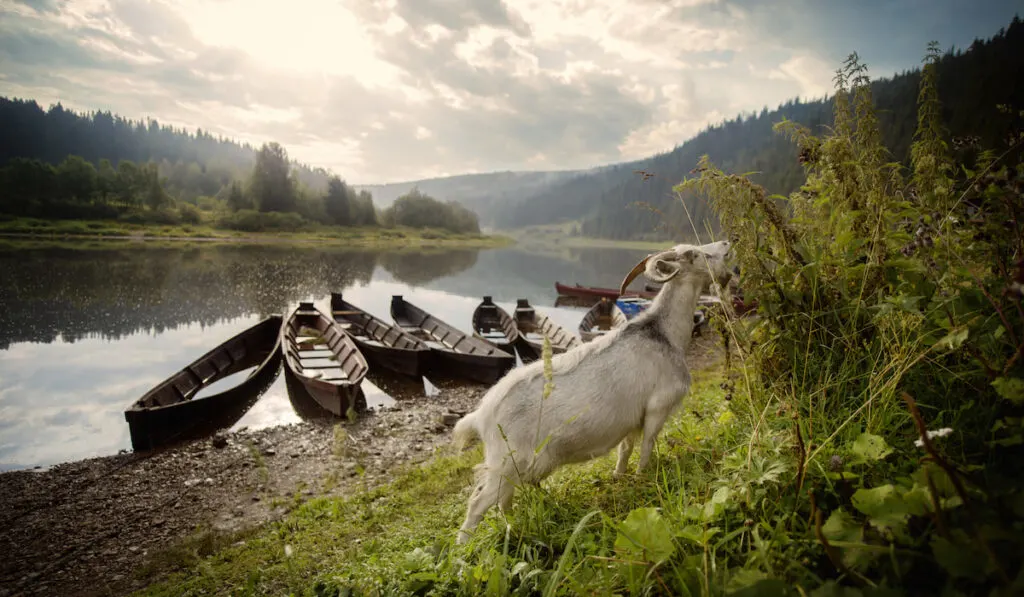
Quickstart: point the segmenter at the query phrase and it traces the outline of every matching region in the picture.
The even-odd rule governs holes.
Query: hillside
[[[782,119],[794,120],[818,133],[832,122],[832,99],[813,102],[790,101],[773,111],[762,110],[759,114],[743,116],[709,128],[670,152],[577,177],[549,187],[523,201],[502,206],[492,217],[499,228],[513,228],[579,219],[583,235],[618,239],[679,238],[691,229],[682,205],[671,189],[693,169],[704,153],[728,173],[757,172],[751,178],[774,193],[787,194],[797,189],[805,177],[794,145],[771,128]],[[1003,135],[1016,117],[999,112],[997,105],[1004,104],[1019,109],[1024,106],[1024,88],[1019,83],[1024,77],[1024,26],[1016,17],[1009,27],[987,41],[976,40],[968,50],[945,53],[938,66],[939,93],[950,138],[971,135],[979,137],[983,146],[1006,147]],[[872,89],[885,144],[895,160],[906,163],[916,123],[915,107],[920,79],[919,68],[890,78],[873,81]],[[702,233],[702,220],[717,229],[717,223],[703,198],[685,197],[685,204]],[[654,230],[662,218],[650,211],[629,204],[646,201],[664,212],[674,230]],[[644,170],[655,174],[645,180],[633,170]]]
[[[45,109],[34,100],[0,97],[0,135],[5,140],[0,146],[0,167],[17,158],[36,159],[56,166],[69,155],[79,156],[98,167],[104,158],[114,164],[126,160],[139,164],[153,162],[158,165],[160,176],[168,178],[170,193],[178,199],[194,202],[197,195],[214,195],[223,190],[233,180],[243,180],[250,175],[255,164],[258,148],[214,135],[200,129],[193,132],[160,123],[155,120],[133,120],[106,112],[79,113],[65,108],[59,103]],[[300,182],[316,192],[325,192],[330,172],[292,161],[290,166]]]
[[[754,173],[751,178],[772,192],[785,195],[797,189],[805,179],[794,144],[772,128],[784,118],[795,121],[820,134],[833,118],[832,98],[810,102],[793,99],[769,112],[767,108],[712,126],[672,150],[640,160],[582,171],[544,172],[513,172],[469,175],[360,187],[372,191],[376,200],[385,205],[414,186],[441,199],[455,199],[477,212],[482,223],[504,230],[566,222],[579,222],[578,231],[585,236],[614,239],[653,240],[677,239],[689,236],[691,217],[702,233],[706,225],[717,230],[718,224],[705,200],[690,196],[680,203],[671,188],[685,178],[705,153],[726,172]],[[1013,117],[999,111],[997,105],[1024,106],[1024,89],[1017,82],[1024,79],[1024,26],[1016,17],[1009,26],[987,41],[976,40],[968,49],[947,52],[938,63],[939,91],[949,138],[976,135],[982,144],[998,146]],[[871,86],[885,145],[894,161],[907,162],[916,121],[916,103],[921,70],[913,69],[889,78],[876,79]],[[668,220],[637,204],[643,202],[660,210]],[[644,179],[637,169],[655,174]]]
[[[446,200],[453,200],[478,213],[485,224],[490,224],[499,206],[514,205],[547,187],[583,173],[583,171],[544,171],[538,172],[500,172],[473,174],[375,185],[354,185],[358,191],[366,190],[372,194],[377,205],[385,207],[391,204],[394,200],[415,188],[426,194]]]

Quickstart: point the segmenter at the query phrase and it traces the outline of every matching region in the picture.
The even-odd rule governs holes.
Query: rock
[[[215,448],[220,449],[226,447],[228,444],[228,438],[226,434],[222,433],[218,433],[212,438],[211,445]]]
[[[265,448],[262,453],[267,456],[272,456],[276,455],[276,451],[272,448]]]
[[[443,425],[449,426],[453,426],[463,417],[456,413],[449,412],[445,413],[441,416],[441,421]]]
[[[253,495],[252,498],[251,498],[253,502],[257,502],[261,501],[261,499],[259,495]]]

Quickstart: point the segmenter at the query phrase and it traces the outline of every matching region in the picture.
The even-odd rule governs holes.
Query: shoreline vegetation
[[[202,224],[186,225],[137,224],[102,220],[44,220],[29,218],[17,218],[0,221],[0,238],[15,240],[107,240],[269,243],[310,243],[359,247],[404,247],[413,246],[436,247],[496,248],[513,245],[515,240],[506,236],[469,233],[457,233],[439,229],[401,227],[312,227],[307,230],[250,232],[224,229]]]

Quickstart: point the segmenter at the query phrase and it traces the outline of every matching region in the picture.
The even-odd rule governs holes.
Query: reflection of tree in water
[[[69,342],[88,337],[116,338],[143,330],[156,332],[190,323],[209,325],[246,315],[264,316],[282,312],[289,304],[307,298],[321,298],[354,284],[370,282],[378,256],[373,252],[287,246],[239,245],[178,248],[101,249],[84,251],[56,248],[0,251],[0,269],[5,275],[0,291],[0,349],[21,341],[52,342],[59,335]]]
[[[420,285],[440,277],[455,275],[474,266],[477,260],[478,250],[450,250],[446,251],[420,252],[405,252],[387,253],[380,255],[379,264],[397,280],[403,283],[411,285]]]

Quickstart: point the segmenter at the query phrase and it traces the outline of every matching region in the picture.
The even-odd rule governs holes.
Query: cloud
[[[34,98],[45,105],[57,101],[79,110],[107,109],[132,118],[152,117],[177,126],[196,127],[251,143],[279,140],[298,160],[330,168],[356,184],[405,180],[438,174],[514,169],[580,168],[641,157],[676,146],[709,124],[794,97],[818,97],[831,91],[831,75],[843,57],[856,49],[879,76],[917,65],[928,39],[961,44],[992,34],[1013,16],[1013,2],[999,0],[968,7],[951,0],[868,1],[868,7],[797,0],[769,5],[751,0],[295,0],[286,3],[268,0],[0,0],[0,94]],[[921,23],[920,31],[905,30],[907,22]]]

